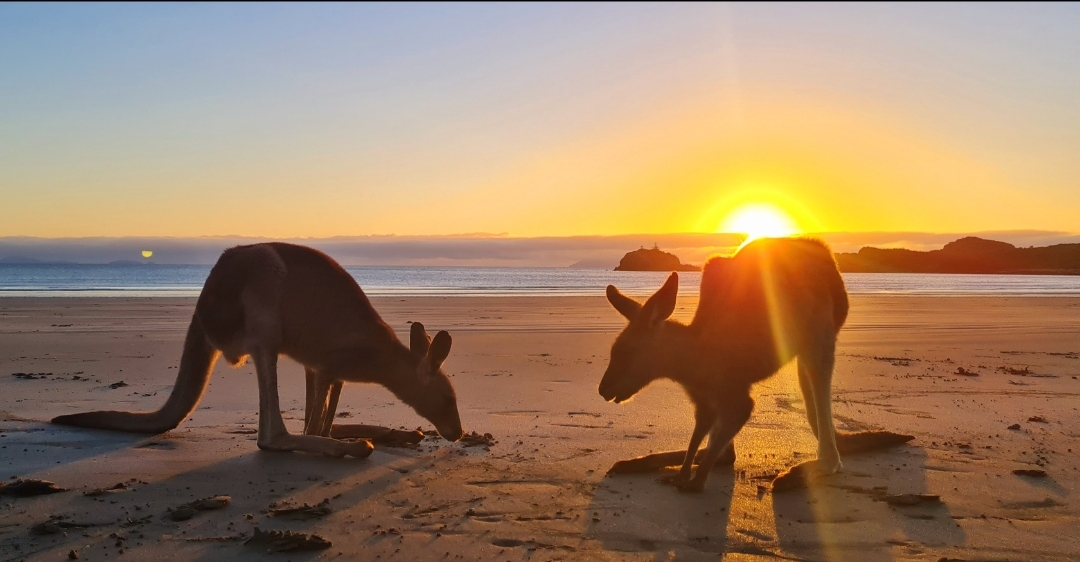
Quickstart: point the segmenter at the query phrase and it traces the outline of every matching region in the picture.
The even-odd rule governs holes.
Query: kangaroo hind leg
[[[288,432],[281,414],[277,380],[277,351],[261,347],[251,354],[255,363],[259,387],[260,404],[258,437],[257,442],[260,449],[275,451],[299,451],[317,453],[333,456],[349,456],[364,458],[370,455],[374,447],[367,441],[348,443],[325,437],[310,435],[293,435]],[[310,420],[312,424],[323,417],[321,411],[319,417],[311,416]]]
[[[813,389],[811,369],[807,359],[801,357],[797,360],[798,378],[807,418],[813,434],[817,439],[819,435],[816,404]]]
[[[342,385],[341,381],[332,381],[310,368],[305,368],[305,374],[307,390],[306,398],[304,434],[328,437],[336,411]]]
[[[811,422],[812,429],[816,424],[816,433],[818,440],[818,467],[824,473],[831,474],[840,470],[842,465],[836,443],[836,435],[831,406],[831,385],[834,366],[836,341],[835,332],[830,330],[822,335],[799,357],[800,382],[802,382],[804,367],[812,394],[812,398],[804,396],[807,400],[807,411],[808,417],[812,415]]]
[[[330,437],[331,431],[343,385],[343,381],[332,381],[329,386],[329,395],[326,401],[326,406],[318,435],[325,437]]]

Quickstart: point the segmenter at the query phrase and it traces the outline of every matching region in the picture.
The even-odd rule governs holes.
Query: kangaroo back
[[[732,257],[714,257],[707,262],[703,270],[699,306],[691,325],[704,330],[716,329],[725,337],[774,333],[778,326],[797,331],[805,329],[815,309],[832,317],[828,319],[837,332],[847,319],[849,304],[843,279],[826,244],[813,239],[759,239],[749,244]]]
[[[186,336],[176,382],[166,403],[157,411],[149,412],[97,411],[55,417],[51,423],[64,425],[140,433],[158,434],[176,428],[196,407],[208,384],[218,352],[208,341],[200,318],[197,312],[193,317]]]

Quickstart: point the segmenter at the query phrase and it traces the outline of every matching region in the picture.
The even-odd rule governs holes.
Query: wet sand
[[[809,491],[772,493],[771,475],[814,456],[815,444],[803,414],[793,364],[756,389],[757,410],[735,443],[740,453],[733,470],[713,473],[703,495],[684,495],[646,475],[604,477],[614,461],[684,447],[693,422],[684,394],[672,383],[656,383],[627,405],[606,404],[596,392],[610,343],[623,322],[602,297],[373,298],[384,317],[403,337],[412,319],[452,333],[455,343],[444,369],[453,376],[465,429],[492,434],[497,442],[488,449],[425,439],[418,450],[381,447],[366,461],[259,451],[255,445],[257,394],[251,365],[233,369],[219,362],[207,394],[192,418],[167,435],[148,437],[56,427],[42,423],[55,415],[99,408],[154,409],[163,402],[171,387],[193,299],[0,299],[0,482],[12,477],[48,479],[71,491],[30,498],[0,497],[0,560],[64,560],[73,549],[81,560],[242,560],[387,559],[610,560],[726,559],[737,560],[1072,560],[1080,557],[1075,492],[1080,490],[1080,356],[1080,298],[856,296],[841,338],[834,387],[836,420],[841,430],[882,429],[916,435],[915,441],[892,450],[844,458],[844,472]],[[343,390],[339,421],[429,429],[430,425],[379,387],[352,385]],[[324,551],[270,554],[242,543],[256,528],[315,533],[334,544]],[[283,405],[290,429],[299,431],[303,415],[303,376],[295,362],[280,363]],[[175,522],[169,509],[220,493],[232,496],[229,505]],[[905,507],[880,501],[882,494],[938,494],[940,502]],[[330,510],[309,510],[310,520],[271,515],[270,509],[320,504]],[[31,526],[62,515],[69,526],[53,534],[31,535]],[[89,498],[83,492],[120,483],[128,488]],[[681,300],[676,315],[687,319],[696,302]],[[1045,478],[1014,475],[1016,469],[1046,470]]]

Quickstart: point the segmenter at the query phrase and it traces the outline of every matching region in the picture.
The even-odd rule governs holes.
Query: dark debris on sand
[[[129,490],[128,484],[122,482],[107,488],[100,488],[84,492],[83,496],[95,497],[120,492]]]
[[[59,487],[54,483],[50,481],[34,479],[18,479],[13,482],[4,484],[0,484],[0,496],[19,497],[29,497],[50,494],[67,491],[67,489]]]
[[[228,506],[231,501],[231,497],[227,495],[219,495],[193,501],[174,508],[167,509],[167,517],[174,521],[184,521],[190,519],[199,511],[203,511],[223,509]]]
[[[1037,469],[1016,469],[1011,472],[1015,475],[1037,478],[1044,478],[1048,476],[1045,470]]]
[[[295,507],[285,507],[275,504],[271,504],[267,512],[272,517],[277,517],[290,519],[305,520],[321,518],[330,514],[332,510],[329,506],[329,499],[324,499],[323,501],[313,506],[306,503],[301,506]]]
[[[253,536],[243,543],[247,546],[263,549],[268,553],[299,551],[323,550],[332,547],[331,542],[317,535],[311,535],[290,531],[262,531],[256,526]]]
[[[11,376],[21,379],[28,380],[43,379],[49,376],[53,376],[53,372],[26,373],[21,372],[11,373]]]
[[[465,447],[490,447],[496,443],[491,433],[480,434],[474,431],[463,435],[458,442],[462,444]]]
[[[883,501],[890,505],[897,506],[912,506],[926,504],[935,504],[940,503],[940,496],[933,494],[887,494],[879,501]]]
[[[72,530],[79,530],[100,525],[93,523],[78,523],[64,520],[64,516],[53,516],[47,521],[33,525],[30,529],[30,534],[35,535],[50,535],[62,533]]]

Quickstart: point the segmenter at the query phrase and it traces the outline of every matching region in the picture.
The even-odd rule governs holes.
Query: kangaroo
[[[830,475],[841,468],[831,410],[831,384],[837,335],[847,316],[849,304],[843,281],[829,247],[817,240],[788,238],[772,239],[764,238],[748,243],[732,257],[712,257],[703,268],[699,305],[689,326],[668,318],[674,311],[678,289],[678,274],[673,272],[663,286],[642,305],[609,285],[606,298],[630,322],[613,343],[609,365],[599,385],[599,393],[605,400],[623,403],[655,379],[666,378],[682,384],[695,408],[695,426],[679,473],[670,479],[683,492],[701,492],[716,461],[725,453],[725,460],[734,462],[733,438],[748,420],[754,405],[750,393],[751,385],[769,377],[794,358],[798,357],[798,377],[811,429],[818,440],[817,470]],[[692,467],[698,448],[707,434],[709,443],[693,475]]]
[[[231,248],[223,252],[204,284],[188,329],[175,385],[164,406],[153,412],[96,411],[56,417],[51,423],[82,427],[155,434],[174,429],[193,412],[207,386],[217,357],[222,356],[235,367],[251,357],[256,365],[259,393],[259,421],[257,444],[262,450],[314,452],[333,456],[368,457],[374,448],[369,441],[347,442],[330,438],[332,422],[343,381],[380,383],[434,425],[441,436],[453,442],[463,436],[455,393],[441,366],[450,351],[452,338],[442,330],[431,340],[420,323],[411,325],[411,348],[405,347],[378,314],[354,279],[330,257],[312,248],[283,243],[265,243]],[[294,359],[306,367],[307,393],[304,435],[291,435],[285,427],[279,404],[277,362],[280,353]]]

